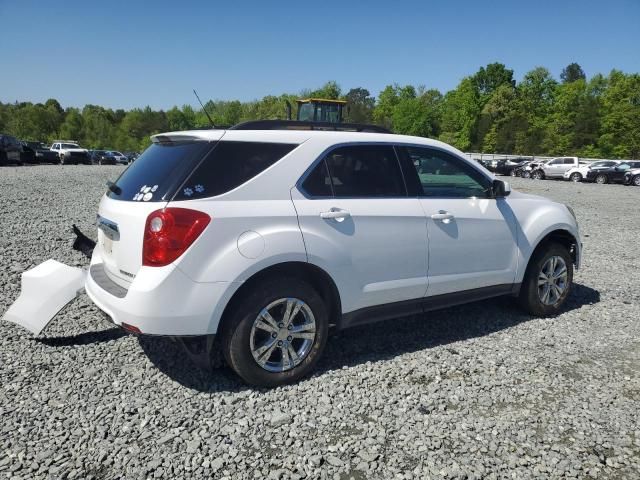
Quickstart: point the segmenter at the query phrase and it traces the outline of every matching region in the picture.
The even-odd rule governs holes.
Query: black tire
[[[544,172],[541,170],[536,170],[531,173],[531,178],[535,180],[544,180],[545,178]]]
[[[328,334],[328,310],[323,300],[316,290],[303,280],[296,278],[275,278],[257,285],[242,301],[237,303],[237,307],[223,320],[221,346],[227,364],[248,384],[264,387],[273,387],[293,383],[312,371],[324,349]],[[254,322],[262,310],[273,302],[289,298],[301,299],[310,308],[316,323],[316,334],[312,344],[300,364],[288,370],[280,372],[269,371],[258,364],[251,351],[251,333]]]
[[[510,176],[512,177],[516,177],[518,176],[516,170],[514,169],[513,168],[510,172]]]
[[[570,176],[570,180],[576,183],[577,183],[581,182],[583,178],[581,174],[579,172],[575,172]]]
[[[637,175],[633,177],[630,184],[631,184],[635,186],[640,186],[640,175]]]
[[[605,174],[598,174],[595,178],[595,183],[601,184],[605,184],[609,183],[609,180],[607,175]]]
[[[552,242],[543,245],[536,250],[529,262],[521,288],[519,298],[519,302],[522,308],[533,316],[546,317],[557,315],[561,310],[572,288],[573,274],[573,261],[569,252],[566,247],[558,243]],[[544,266],[550,258],[555,256],[560,257],[564,260],[567,272],[566,283],[566,287],[555,303],[551,305],[544,304],[540,297],[538,283],[538,279]]]

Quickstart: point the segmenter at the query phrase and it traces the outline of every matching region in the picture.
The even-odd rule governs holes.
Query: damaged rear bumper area
[[[110,278],[98,253],[93,251],[96,243],[86,236],[74,225],[76,237],[73,247],[91,259],[89,268],[70,267],[54,260],[48,260],[22,274],[21,294],[2,318],[19,325],[38,336],[60,310],[85,291],[94,304],[108,316],[111,322],[132,333],[168,336],[198,336],[215,334],[221,314],[220,308],[230,291],[228,282],[199,283],[192,280],[174,265],[156,268],[152,267],[142,267],[127,289]]]
[[[36,335],[40,334],[60,310],[83,292],[87,275],[87,269],[72,267],[50,259],[21,274],[21,292],[18,298],[1,318],[19,325]],[[77,226],[73,224],[72,228],[76,236],[73,249],[81,252],[90,259],[95,246],[95,242],[82,233]]]

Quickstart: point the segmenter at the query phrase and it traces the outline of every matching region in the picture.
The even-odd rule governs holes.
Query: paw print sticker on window
[[[184,195],[189,197],[193,195],[193,190],[190,188],[188,187],[183,189],[183,193]]]
[[[195,191],[199,193],[203,193],[205,189],[203,185],[199,184],[194,186],[195,190]]]

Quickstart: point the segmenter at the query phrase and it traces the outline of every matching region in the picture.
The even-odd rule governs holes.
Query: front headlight
[[[576,222],[577,224],[577,218],[574,211],[570,206],[565,204],[565,206],[572,216]]]

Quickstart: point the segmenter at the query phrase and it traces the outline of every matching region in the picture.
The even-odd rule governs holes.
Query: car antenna
[[[213,121],[211,117],[207,111],[206,110],[202,102],[195,89],[193,89],[193,91],[203,110],[209,121],[211,125],[211,128],[215,129],[215,126]]]

